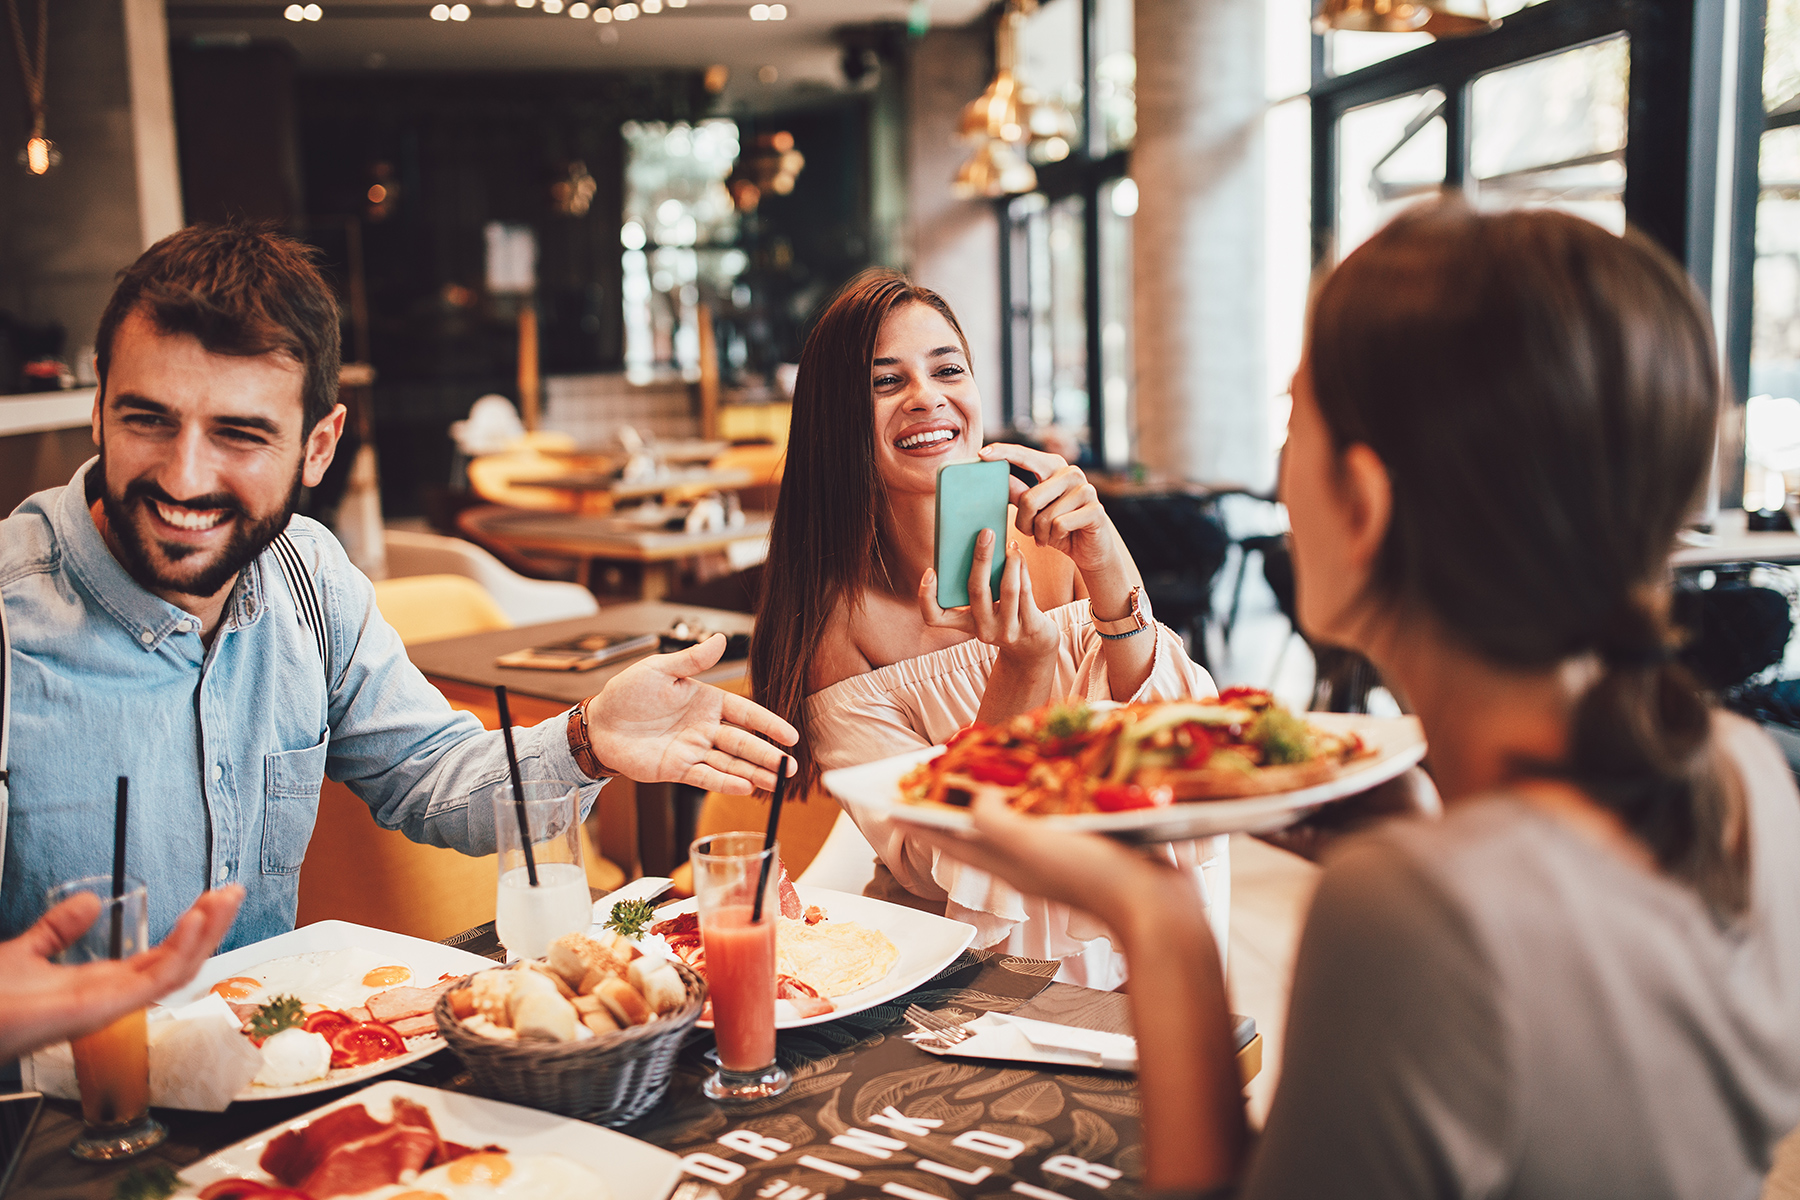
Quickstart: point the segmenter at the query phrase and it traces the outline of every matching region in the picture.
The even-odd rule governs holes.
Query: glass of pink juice
[[[777,1062],[775,1040],[778,847],[764,849],[762,833],[737,832],[708,835],[695,841],[690,851],[720,1069],[703,1081],[702,1092],[715,1102],[756,1101],[781,1094],[792,1080]]]

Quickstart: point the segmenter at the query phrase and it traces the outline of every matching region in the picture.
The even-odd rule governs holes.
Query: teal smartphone
[[[1005,460],[952,463],[941,468],[937,475],[934,562],[937,575],[937,604],[942,608],[969,606],[968,582],[973,568],[976,536],[983,529],[993,530],[995,540],[992,570],[989,582],[990,594],[997,595],[1005,563],[1004,554],[1008,508],[1009,465]]]

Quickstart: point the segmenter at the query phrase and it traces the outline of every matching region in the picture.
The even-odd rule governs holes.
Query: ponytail
[[[1647,845],[1664,871],[1690,884],[1717,912],[1739,914],[1748,906],[1748,861],[1741,782],[1711,738],[1712,707],[1687,669],[1673,658],[1665,617],[1636,598],[1616,608],[1597,641],[1603,672],[1578,703],[1571,724],[1566,777],[1615,814]]]

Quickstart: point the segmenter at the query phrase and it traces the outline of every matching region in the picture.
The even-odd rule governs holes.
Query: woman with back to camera
[[[798,788],[810,787],[819,770],[871,761],[942,741],[975,719],[991,725],[1062,697],[1123,701],[1213,694],[1212,679],[1188,658],[1178,636],[1152,620],[1137,569],[1081,470],[1055,455],[1018,445],[983,445],[981,406],[961,328],[943,298],[891,271],[873,270],[852,281],[824,311],[807,340],[796,380],[787,461],[773,526],[750,665],[756,698],[800,729]],[[851,806],[849,812],[882,860],[870,893],[933,908],[977,926],[976,944],[1064,962],[1063,978],[1109,988],[1118,982],[1118,959],[1092,922],[1070,926],[1067,908],[1025,897],[937,855],[893,822]],[[1016,537],[1002,550],[985,531],[977,541],[968,609],[938,609],[933,558],[936,474],[941,465],[978,458],[1013,462],[1039,479],[1035,486],[1010,481]],[[1171,858],[1215,889],[1226,887],[1223,838],[1176,847]],[[990,595],[987,577],[997,549],[1006,558],[998,597]]]
[[[1782,754],[1750,723],[1712,708],[1671,655],[1666,569],[1676,533],[1707,480],[1720,387],[1707,319],[1681,269],[1650,242],[1549,211],[1480,215],[1448,200],[1407,212],[1350,255],[1320,288],[1295,388],[1281,494],[1290,508],[1300,619],[1314,637],[1362,651],[1402,690],[1424,724],[1444,819],[1395,823],[1349,840],[1325,866],[1298,952],[1279,1087],[1260,1144],[1249,1152],[1216,952],[1193,908],[1168,902],[1184,879],[1112,842],[1049,831],[996,805],[977,804],[975,837],[945,846],[1033,893],[1082,904],[1116,932],[1131,965],[1149,1187],[1259,1198],[1517,1196],[1604,1200],[1755,1197],[1775,1144],[1800,1118],[1800,800]]]

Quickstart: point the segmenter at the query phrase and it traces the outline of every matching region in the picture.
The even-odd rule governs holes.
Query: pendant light
[[[45,76],[47,65],[47,26],[48,0],[40,0],[37,13],[35,46],[28,46],[19,10],[19,0],[8,0],[11,34],[24,85],[32,125],[30,137],[17,159],[32,175],[44,175],[61,161],[61,151],[44,135],[45,117]]]
[[[1008,142],[997,139],[986,139],[970,159],[963,164],[952,183],[952,192],[958,199],[993,198],[1031,192],[1037,187],[1036,173],[1030,163]]]
[[[1320,0],[1314,23],[1319,32],[1330,30],[1399,33],[1424,32],[1437,36],[1451,36],[1482,31],[1496,27],[1498,23],[1490,19],[1485,0]]]

